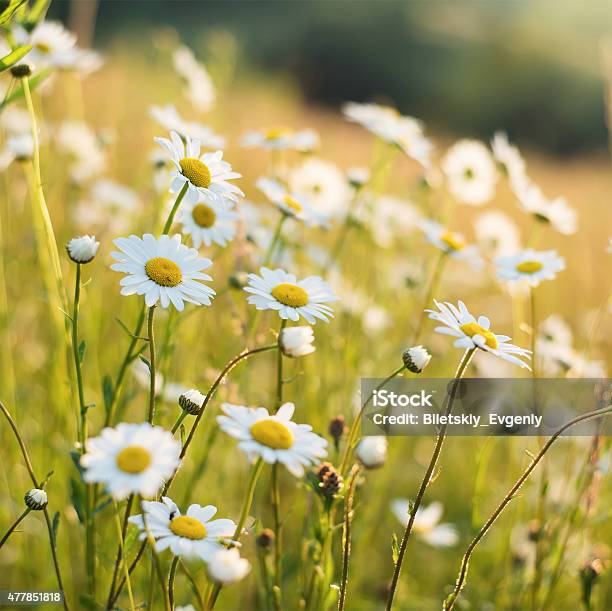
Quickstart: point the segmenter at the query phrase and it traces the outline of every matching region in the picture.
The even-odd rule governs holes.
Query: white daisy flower
[[[225,549],[217,551],[210,559],[207,565],[208,576],[212,581],[223,584],[230,584],[241,580],[249,573],[251,566],[248,560],[241,558],[237,549]]]
[[[6,150],[5,148],[6,161],[3,167],[7,167],[12,161],[18,161],[20,162],[32,160],[34,152],[34,145],[32,135],[31,133],[23,133],[9,136],[6,141]]]
[[[526,163],[521,154],[518,148],[510,143],[506,134],[502,132],[496,132],[491,142],[492,151],[495,159],[501,168],[502,172],[506,175],[511,185],[515,188],[525,184],[528,180],[526,173]]]
[[[279,182],[273,179],[262,177],[257,180],[256,185],[271,203],[275,205],[283,214],[302,221],[307,225],[311,227],[322,226],[328,226],[328,218],[308,204],[306,199],[303,195],[294,193],[288,190]]]
[[[84,235],[72,239],[66,244],[66,249],[71,260],[76,263],[85,264],[91,262],[95,257],[99,247],[99,242],[95,240],[95,236]]]
[[[293,403],[284,403],[275,414],[271,414],[263,407],[251,408],[225,403],[220,406],[225,415],[218,416],[217,420],[222,430],[239,441],[238,447],[246,453],[252,462],[259,456],[268,464],[281,463],[296,477],[303,476],[305,467],[316,463],[327,454],[326,448],[327,444],[326,440],[312,432],[312,426],[304,424],[297,424],[291,420],[295,407]]]
[[[434,329],[438,333],[457,337],[454,346],[465,350],[478,348],[524,368],[530,369],[529,365],[518,357],[531,359],[531,352],[508,342],[510,337],[493,333],[490,328],[490,320],[485,316],[481,316],[477,319],[471,315],[463,302],[459,301],[457,306],[447,302],[441,303],[433,300],[439,311],[426,310],[429,314],[429,318],[440,322],[445,326],[439,326]]]
[[[494,196],[496,183],[498,178],[497,169],[486,146],[480,141],[465,139],[456,142],[447,152],[442,162],[442,169],[446,177],[449,191],[456,199],[463,203],[476,206],[484,205]]]
[[[444,510],[443,504],[439,502],[434,502],[427,506],[421,506],[417,510],[413,524],[413,532],[425,542],[435,547],[450,547],[456,545],[459,540],[458,532],[455,526],[449,523],[439,524],[441,518]],[[391,504],[391,510],[399,521],[404,527],[408,525],[410,504],[408,499],[394,499]]]
[[[70,52],[76,45],[76,36],[65,28],[60,21],[41,21],[29,34],[24,28],[20,27],[15,28],[14,33],[15,41],[19,44],[28,44],[32,46],[32,50],[26,55],[27,60],[32,62],[37,66],[55,66],[65,53]]]
[[[71,157],[71,163],[69,169],[72,180],[79,184],[89,180],[101,174],[106,169],[106,158],[101,141],[93,131],[83,122],[67,121],[62,123],[57,131],[56,139],[60,149]]]
[[[371,230],[374,241],[383,248],[391,247],[396,239],[405,239],[407,234],[419,227],[419,223],[421,219],[421,213],[413,203],[408,200],[389,195],[382,195],[376,199],[370,208],[361,208],[361,212],[355,216]]]
[[[187,96],[194,108],[201,112],[206,112],[211,110],[214,106],[216,99],[215,89],[211,78],[204,65],[200,64],[195,57],[191,49],[185,46],[181,46],[174,51],[172,58],[175,70],[183,77],[187,84]]]
[[[176,131],[185,141],[188,135],[192,138],[200,141],[202,147],[216,150],[225,148],[226,144],[226,140],[223,136],[216,134],[212,128],[193,121],[188,121],[182,118],[174,105],[168,104],[165,106],[160,106],[154,105],[150,107],[149,112],[150,116],[169,132]]]
[[[104,428],[99,436],[87,439],[85,446],[86,453],[80,458],[80,463],[84,470],[83,477],[87,483],[103,483],[113,498],[122,499],[132,494],[139,494],[145,497],[155,496],[160,488],[178,467],[181,444],[166,430],[146,423],[136,424],[121,423],[115,428]]]
[[[209,561],[215,552],[225,548],[230,543],[236,529],[236,524],[230,519],[210,519],[217,513],[217,508],[211,505],[203,506],[196,504],[190,505],[185,515],[182,515],[176,504],[168,497],[162,497],[162,502],[150,501],[143,501],[144,515],[134,515],[129,518],[129,522],[137,526],[140,531],[139,539],[144,541],[147,537],[147,530],[155,540],[155,548],[157,552],[161,552],[169,548],[174,555],[190,559],[200,558],[205,561]]]
[[[98,52],[88,49],[81,49],[77,47],[73,47],[60,53],[58,53],[54,60],[54,64],[58,69],[63,70],[76,71],[82,76],[86,76],[100,69],[104,64],[104,59]]]
[[[373,469],[382,467],[387,460],[388,446],[388,439],[384,436],[368,436],[361,439],[355,449],[355,456],[364,467],[368,469]]]
[[[202,272],[213,264],[209,259],[199,258],[198,250],[182,245],[180,235],[170,237],[166,235],[156,238],[150,234],[145,234],[142,238],[132,235],[128,238],[118,238],[113,242],[122,252],[114,252],[110,255],[119,262],[112,265],[111,269],[128,274],[120,282],[122,295],[144,295],[146,305],[150,307],[160,302],[162,307],[166,308],[172,303],[177,310],[183,311],[185,301],[198,305],[210,305],[215,291],[201,282],[213,280],[210,276]]]
[[[351,193],[344,174],[334,163],[315,157],[310,157],[290,172],[288,179],[290,190],[302,196],[318,211],[329,218],[343,217],[346,213]]]
[[[559,256],[554,250],[546,251],[538,251],[531,249],[527,249],[513,256],[496,258],[495,263],[497,270],[497,276],[500,281],[515,282],[523,282],[533,287],[537,287],[542,280],[550,280],[555,278],[557,273],[565,269],[565,262],[564,258]]]
[[[251,294],[247,299],[248,303],[255,305],[258,310],[273,310],[277,311],[281,319],[297,322],[302,315],[311,325],[315,323],[317,318],[329,323],[329,318],[334,316],[332,308],[324,304],[340,299],[334,295],[330,286],[318,276],[310,276],[298,282],[296,276],[281,269],[271,270],[262,266],[259,275],[252,273],[248,275],[249,283],[243,290]]]
[[[314,338],[314,334],[312,328],[307,326],[295,326],[293,327],[285,327],[281,332],[279,336],[279,345],[284,355],[288,357],[301,357],[312,353],[317,349],[313,346]]]
[[[462,234],[450,231],[440,224],[434,221],[426,220],[422,220],[419,225],[427,240],[445,253],[456,259],[467,260],[476,266],[482,263],[476,246],[467,244]]]
[[[505,256],[517,252],[520,248],[520,233],[518,228],[508,215],[503,212],[496,210],[491,210],[483,213],[477,217],[474,223],[474,230],[478,241],[483,248],[494,256]]]
[[[566,235],[570,235],[576,233],[577,229],[577,215],[576,210],[570,207],[565,198],[560,197],[550,200],[546,197],[538,186],[532,183],[527,183],[515,189],[515,194],[523,211],[529,213],[538,221],[549,224],[560,233]]]
[[[199,249],[202,244],[209,248],[213,243],[223,247],[236,236],[236,223],[239,218],[239,214],[227,208],[218,202],[201,196],[197,203],[188,203],[180,208],[178,220],[182,225],[182,234],[190,235],[194,247]]]
[[[347,168],[346,173],[346,178],[351,186],[355,189],[359,189],[365,185],[370,181],[371,175],[370,169],[366,167],[362,166],[355,166]]]
[[[541,367],[545,374],[553,376],[563,372],[564,373],[572,367],[572,363],[574,359],[573,340],[572,330],[563,318],[557,314],[552,314],[542,321],[539,326],[536,342],[537,354],[538,358],[541,362]]]
[[[246,148],[260,148],[268,150],[292,150],[300,152],[310,152],[319,147],[320,143],[320,139],[318,134],[314,130],[308,129],[298,131],[285,127],[276,127],[265,130],[257,131],[253,130],[246,133],[241,140],[241,145]]]
[[[185,144],[176,131],[170,132],[171,140],[164,138],[155,138],[155,141],[167,150],[176,169],[171,174],[173,178],[170,189],[171,193],[179,193],[186,184],[187,189],[184,199],[184,203],[197,203],[201,195],[217,201],[228,206],[237,202],[238,198],[245,196],[238,187],[228,181],[242,177],[239,173],[233,172],[229,163],[222,160],[223,152],[205,153],[200,158],[200,141],[191,139],[187,134]]]

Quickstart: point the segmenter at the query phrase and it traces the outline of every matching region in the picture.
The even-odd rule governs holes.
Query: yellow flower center
[[[462,249],[465,247],[465,243],[455,234],[449,231],[448,231],[440,236],[441,241],[445,244],[451,249],[457,251]]]
[[[151,455],[149,451],[140,446],[127,446],[118,453],[116,457],[116,464],[118,468],[126,473],[135,474],[141,473],[147,469],[151,463]]]
[[[182,273],[179,267],[175,262],[163,257],[156,257],[149,260],[145,265],[145,271],[147,276],[157,284],[166,287],[176,287],[182,280]]]
[[[216,214],[214,210],[210,207],[204,204],[197,204],[192,211],[192,215],[193,219],[198,226],[204,228],[209,228],[213,226],[215,222],[216,218]]]
[[[196,187],[206,188],[210,186],[211,182],[211,173],[208,167],[200,160],[196,158],[182,158],[179,163],[183,175]]]
[[[284,195],[283,200],[284,204],[290,208],[290,209],[296,213],[302,213],[303,209],[300,203],[296,199],[289,195]]]
[[[51,49],[51,47],[45,43],[41,42],[40,42],[35,45],[35,48],[39,51],[44,54],[46,54],[50,53]]]
[[[535,273],[541,270],[543,266],[541,262],[532,260],[528,260],[520,263],[516,265],[516,270],[522,273],[531,274]]]
[[[265,132],[265,138],[269,140],[275,140],[285,136],[289,135],[291,131],[289,128],[283,127],[274,127],[276,128],[271,128]]]
[[[255,440],[264,445],[274,449],[288,449],[293,445],[294,437],[291,431],[283,423],[270,419],[263,419],[250,426],[250,432]]]
[[[295,307],[301,307],[308,304],[308,295],[306,291],[300,287],[296,285],[288,283],[281,283],[273,288],[271,292],[272,296],[278,301],[286,306]]]
[[[200,540],[206,538],[206,529],[203,523],[195,518],[188,516],[177,516],[171,520],[169,527],[172,532],[177,536],[193,540]]]
[[[497,349],[499,344],[497,339],[493,333],[489,330],[485,330],[482,326],[474,322],[470,322],[460,326],[461,331],[471,338],[476,335],[480,335],[485,338],[485,344],[493,349]]]

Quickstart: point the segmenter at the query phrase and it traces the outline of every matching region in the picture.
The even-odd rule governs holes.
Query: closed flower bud
[[[15,78],[23,78],[31,76],[34,70],[34,65],[28,62],[25,62],[15,65],[10,68],[11,75]]]
[[[298,326],[294,327],[289,327],[282,330],[279,337],[279,346],[284,355],[288,357],[298,357],[307,355],[315,351],[315,347],[312,344],[314,340],[314,335],[312,329],[307,326]]]
[[[428,364],[431,358],[431,356],[424,347],[420,345],[409,348],[405,351],[402,356],[405,367],[410,371],[418,374],[422,372]]]
[[[201,409],[206,396],[195,389],[190,389],[179,396],[179,406],[186,412],[191,415],[197,415]]]
[[[355,451],[356,456],[359,461],[365,468],[372,469],[382,467],[386,461],[388,444],[387,438],[383,436],[369,436],[362,439],[358,444]]]
[[[24,497],[24,500],[27,507],[32,510],[44,510],[47,505],[48,501],[47,495],[44,490],[35,488],[27,492]]]
[[[337,446],[341,438],[346,431],[345,419],[343,415],[338,415],[330,421],[328,428],[328,432],[330,436],[334,441]]]
[[[275,540],[275,534],[270,528],[265,528],[258,534],[256,538],[256,542],[257,546],[263,549],[267,549],[271,548],[274,544]]]
[[[99,242],[97,242],[94,236],[85,235],[71,239],[66,246],[67,254],[74,263],[85,264],[91,262],[95,257],[99,247]]]

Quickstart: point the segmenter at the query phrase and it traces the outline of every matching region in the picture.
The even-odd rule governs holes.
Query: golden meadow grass
[[[533,373],[499,357],[505,334],[521,349],[536,351],[535,375],[603,377],[609,364],[609,159],[595,156],[564,162],[523,150],[528,169],[502,170],[487,142],[448,161],[451,139],[377,107],[362,119],[370,129],[347,121],[343,114],[306,105],[292,84],[260,74],[237,78],[232,44],[205,62],[218,98],[211,110],[197,110],[172,62],[178,40],[157,31],[148,49],[119,40],[107,50],[102,68],[81,79],[84,58],[44,52],[44,45],[72,46],[52,32],[36,39],[9,37],[9,45],[34,44],[34,76],[2,74],[2,87],[10,87],[1,112],[3,161],[0,258],[0,399],[7,413],[2,427],[1,588],[19,590],[56,590],[59,573],[69,608],[167,608],[284,609],[471,608],[545,609],[608,608],[612,594],[605,572],[609,562],[609,441],[606,437],[573,438],[555,443],[533,438],[392,437],[385,443],[359,446],[360,377],[425,376],[529,377]],[[210,306],[204,293],[187,293],[202,305],[146,308],[143,295],[120,295],[120,279],[130,275],[110,253],[139,254],[144,233],[152,250],[131,269],[164,293],[183,287],[194,252],[171,251],[161,234],[180,234],[186,209],[200,229],[229,212],[227,246],[200,245],[202,283],[217,292]],[[227,139],[223,157],[242,178],[229,178],[247,197],[189,200],[183,176],[198,190],[212,185],[214,161],[179,149],[180,186],[171,195],[170,156],[153,139],[170,133],[149,115],[151,105],[175,104],[184,120],[206,125]],[[550,199],[561,195],[577,213],[577,229],[566,235],[518,206],[532,182]],[[536,274],[549,265],[538,253],[552,249],[566,264],[534,288],[521,291],[496,279],[495,256],[513,256],[529,247],[538,251],[504,264],[513,273]],[[456,329],[453,337],[437,334],[424,308],[436,310],[434,301],[466,304],[471,314],[489,316],[492,328],[468,318],[441,323]],[[322,142],[310,152],[309,137],[282,150],[240,146],[245,133],[262,129],[264,146],[295,137],[289,130],[315,130]],[[503,252],[483,239],[483,234],[517,230],[518,244]],[[325,210],[318,190],[302,193],[298,186],[317,182],[317,170],[332,194]],[[295,319],[295,309],[316,303],[329,322]],[[296,172],[318,157],[336,165],[333,179],[322,169]],[[170,499],[143,520],[135,517],[166,493]],[[480,197],[489,173],[491,192],[478,207],[462,201]],[[355,166],[370,169],[364,183],[355,188]],[[466,582],[461,560],[475,541]],[[407,531],[409,502],[421,507]],[[40,147],[26,140],[36,120]],[[505,214],[503,222],[481,218],[492,210]],[[121,423],[139,426],[103,433],[101,429]],[[275,181],[271,191],[257,187],[262,176]],[[268,412],[251,413],[234,406],[263,406]],[[262,264],[295,276],[261,272]],[[86,233],[94,240],[64,245]],[[542,342],[534,342],[533,311]],[[29,473],[15,430],[31,462]],[[182,234],[182,242],[191,248],[193,236]],[[472,244],[476,258],[462,258]],[[40,84],[36,75],[54,72]]]

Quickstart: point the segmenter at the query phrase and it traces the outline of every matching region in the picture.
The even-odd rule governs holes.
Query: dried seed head
[[[256,538],[256,542],[257,546],[263,549],[269,549],[274,545],[275,541],[275,534],[270,528],[265,528],[258,534]]]
[[[27,492],[24,496],[24,500],[26,505],[29,509],[37,511],[40,510],[44,510],[47,505],[48,501],[47,495],[44,490],[35,488]]]
[[[328,432],[330,436],[334,441],[337,445],[341,438],[345,433],[347,428],[346,426],[345,419],[343,415],[338,415],[330,421],[328,428]]]
[[[321,493],[326,497],[330,498],[339,492],[343,485],[343,478],[334,467],[330,463],[324,462],[317,467],[315,472],[319,481],[319,488]]]

